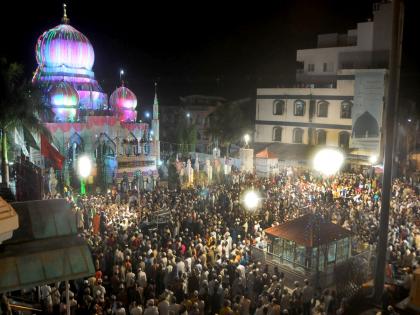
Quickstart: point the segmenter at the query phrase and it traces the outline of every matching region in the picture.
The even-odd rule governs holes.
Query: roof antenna
[[[62,23],[65,24],[69,24],[70,21],[68,17],[67,16],[66,9],[66,5],[67,4],[63,3],[63,14]]]

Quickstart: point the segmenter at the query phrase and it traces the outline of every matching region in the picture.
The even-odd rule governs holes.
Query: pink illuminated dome
[[[111,94],[109,102],[110,106],[116,111],[121,121],[126,121],[135,122],[137,114],[136,110],[137,102],[137,98],[135,94],[131,90],[124,86],[118,88]]]
[[[94,63],[94,50],[88,38],[72,26],[67,24],[61,24],[43,33],[39,38],[36,45],[36,58],[39,66],[52,67],[58,67],[63,66],[69,68],[80,68],[88,70],[91,70]]]
[[[76,117],[79,101],[79,97],[78,93],[71,84],[64,81],[62,81],[52,87],[49,93],[49,103],[51,104],[51,108],[55,115],[55,119],[58,121],[74,121]]]

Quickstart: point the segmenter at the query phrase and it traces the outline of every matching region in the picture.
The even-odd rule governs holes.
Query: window
[[[317,145],[325,145],[326,143],[326,131],[324,130],[318,130],[317,133]]]
[[[337,241],[336,260],[337,263],[343,261],[344,261],[348,258],[349,254],[349,238],[345,238]]]
[[[314,64],[308,64],[308,72],[314,72],[315,70]]]
[[[341,104],[341,112],[340,117],[346,119],[351,119],[351,117],[352,105],[353,105],[351,101],[343,101]]]
[[[273,104],[273,115],[283,115],[285,110],[285,104],[284,100],[275,100]]]
[[[295,128],[293,131],[293,143],[302,143],[303,141],[303,133],[304,133],[303,129],[299,128]]]
[[[273,128],[273,141],[282,141],[282,128],[280,127],[277,127]]]
[[[302,100],[296,100],[294,103],[294,115],[297,116],[304,116],[305,114],[305,102]]]
[[[328,107],[329,103],[325,101],[320,101],[318,104],[318,117],[328,117]]]
[[[336,248],[337,244],[334,242],[335,243],[330,243],[328,246],[328,263],[330,263],[335,262],[336,258]]]
[[[323,63],[323,72],[328,72],[328,64],[327,63]]]
[[[342,131],[344,132],[340,132],[339,137],[339,147],[347,149],[349,148],[349,142],[350,136],[348,132]]]

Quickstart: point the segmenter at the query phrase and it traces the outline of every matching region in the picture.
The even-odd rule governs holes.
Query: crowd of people
[[[350,306],[347,299],[338,296],[334,289],[320,290],[307,280],[287,288],[284,273],[276,267],[271,268],[264,262],[253,260],[251,247],[266,241],[263,229],[288,221],[310,212],[319,213],[324,218],[352,231],[354,244],[362,243],[373,246],[377,243],[381,200],[381,186],[377,179],[349,173],[325,178],[306,172],[285,171],[277,177],[268,179],[239,174],[239,181],[175,191],[159,187],[152,191],[133,192],[129,195],[101,194],[78,197],[68,194],[80,234],[87,242],[91,250],[96,273],[90,278],[72,282],[70,289],[70,314],[155,315],[253,314],[257,315],[298,314],[345,314]],[[419,228],[417,224],[420,218],[418,194],[411,185],[401,179],[393,181],[389,233],[389,247],[387,281],[391,282],[399,276],[400,295],[408,294],[413,270],[417,266],[419,239]],[[41,288],[41,297],[46,310],[57,314],[65,311],[64,286],[57,284],[53,286],[46,285]],[[247,211],[242,204],[243,193],[250,189],[260,192],[261,201],[257,211]],[[384,313],[392,314],[391,297],[388,290],[384,298]]]

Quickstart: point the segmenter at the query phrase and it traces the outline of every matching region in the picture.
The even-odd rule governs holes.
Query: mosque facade
[[[65,159],[60,170],[50,160],[41,157],[40,151],[31,151],[31,158],[46,169],[55,168],[57,176],[62,179],[64,185],[76,187],[80,180],[78,176],[77,163],[80,156],[87,155],[93,163],[93,169],[87,181],[92,187],[99,188],[103,191],[114,185],[124,191],[139,188],[147,189],[155,186],[158,175],[157,168],[160,161],[158,103],[155,84],[155,98],[153,106],[153,119],[151,124],[137,121],[137,111],[142,101],[123,83],[108,97],[96,79],[93,70],[95,56],[93,47],[86,36],[70,25],[64,4],[64,14],[61,24],[46,31],[40,36],[36,44],[36,58],[38,65],[32,81],[41,90],[45,112],[42,118],[45,127],[51,132],[53,145]]]

